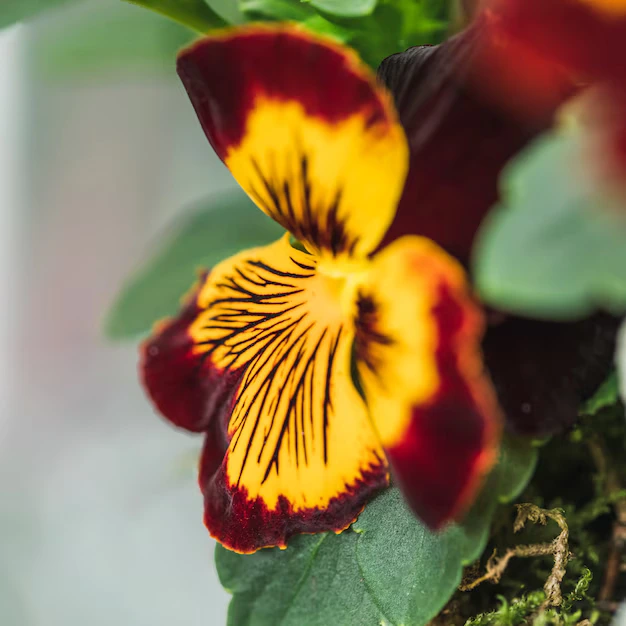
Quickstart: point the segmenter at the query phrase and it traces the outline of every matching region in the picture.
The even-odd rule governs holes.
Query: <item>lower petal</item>
[[[239,254],[215,267],[197,299],[201,311],[189,330],[197,350],[218,372],[241,372],[238,387],[227,407],[228,420],[209,428],[199,478],[205,498],[205,522],[212,536],[230,549],[246,554],[267,546],[284,546],[293,533],[343,530],[355,519],[370,496],[388,483],[388,466],[363,402],[351,381],[351,359],[354,329],[350,312],[345,312],[336,297],[336,278],[327,283],[318,270],[316,258],[292,247],[287,236],[274,244]]]
[[[494,392],[483,368],[480,350],[483,326],[482,315],[472,300],[463,270],[456,262],[430,241],[415,237],[404,237],[393,244],[375,258],[370,285],[362,291],[355,355],[359,377],[368,406],[395,476],[416,513],[431,527],[436,528],[457,517],[469,506],[484,476],[495,460],[500,429],[500,416]]]

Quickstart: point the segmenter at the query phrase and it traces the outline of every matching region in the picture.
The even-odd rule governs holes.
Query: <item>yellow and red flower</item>
[[[228,258],[201,278],[178,318],[160,324],[142,349],[141,373],[146,388],[158,410],[177,426],[206,434],[200,469],[200,484],[205,500],[205,522],[212,535],[228,548],[245,553],[267,546],[284,546],[293,533],[343,530],[355,519],[368,499],[388,483],[390,470],[417,514],[435,529],[464,512],[496,456],[501,414],[482,363],[480,346],[484,323],[461,264],[428,239],[416,236],[400,237],[376,253],[392,222],[404,185],[410,156],[405,135],[390,97],[350,51],[291,26],[258,26],[228,31],[199,42],[179,55],[179,73],[211,145],[259,208],[289,231],[278,242]]]

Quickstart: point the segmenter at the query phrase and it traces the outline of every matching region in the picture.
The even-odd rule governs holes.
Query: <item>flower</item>
[[[483,314],[475,302],[461,265],[430,240],[418,236],[401,237],[374,255],[393,218],[406,176],[408,153],[405,136],[389,96],[349,51],[290,25],[242,27],[204,39],[181,53],[177,69],[211,145],[258,207],[289,231],[278,242],[239,253],[203,275],[178,318],[160,323],[142,349],[141,373],[145,387],[159,411],[178,427],[206,434],[200,466],[200,484],[205,500],[205,522],[212,536],[230,549],[247,554],[265,546],[284,546],[293,533],[345,530],[376,491],[388,485],[390,469],[416,513],[434,529],[457,517],[466,509],[496,456],[501,414],[480,358]]]
[[[558,64],[547,64],[536,52],[495,31],[484,13],[467,30],[437,46],[418,46],[385,59],[377,73],[392,94],[411,149],[408,177],[395,217],[384,242],[409,233],[430,237],[469,268],[473,244],[483,221],[499,197],[498,180],[503,167],[538,134],[551,127],[556,110],[576,91],[570,75]],[[613,361],[619,319],[601,313],[582,320],[567,323],[523,318],[506,311],[487,311],[488,324],[483,344],[484,359],[495,387],[508,430],[527,436],[545,436],[561,432],[575,423],[581,403],[592,395],[605,378]],[[506,93],[499,89],[508,76]],[[526,105],[533,102],[532,116]]]

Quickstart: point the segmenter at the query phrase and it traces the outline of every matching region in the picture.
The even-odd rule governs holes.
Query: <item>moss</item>
[[[459,626],[527,626],[609,625],[619,600],[626,596],[626,575],[620,565],[624,560],[624,538],[620,534],[626,526],[626,423],[623,405],[601,406],[595,414],[582,416],[579,425],[566,436],[554,439],[543,445],[536,474],[520,499],[522,505],[502,507],[494,522],[491,541],[480,562],[468,569],[462,586],[432,625]]]

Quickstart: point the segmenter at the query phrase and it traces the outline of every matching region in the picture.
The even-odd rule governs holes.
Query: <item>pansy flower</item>
[[[439,45],[414,47],[385,59],[378,70],[379,77],[392,93],[410,148],[409,171],[394,221],[387,233],[385,242],[409,233],[430,237],[471,270],[472,247],[483,221],[499,197],[499,177],[505,165],[538,134],[550,128],[558,108],[575,92],[577,85],[559,63],[547,63],[535,52],[494,31],[483,13],[467,30]],[[496,389],[508,429],[522,435],[545,436],[563,431],[575,422],[582,402],[593,394],[609,372],[613,360],[619,319],[603,314],[568,323],[523,318],[506,311],[489,311],[487,315],[488,325],[483,344],[484,359]],[[507,85],[506,94],[494,87]],[[533,102],[532,116],[526,105]]]
[[[351,52],[290,25],[244,27],[203,39],[179,55],[178,71],[211,145],[258,207],[288,232],[272,245],[241,252],[203,274],[178,318],[160,323],[142,349],[141,377],[157,409],[178,427],[206,434],[200,465],[200,484],[205,500],[205,522],[211,534],[226,547],[245,554],[266,546],[285,546],[291,534],[346,529],[374,493],[387,485],[392,474],[416,513],[434,529],[463,513],[495,458],[500,428],[499,408],[480,356],[484,317],[475,302],[462,265],[426,237],[400,237],[379,250],[403,190],[409,157],[406,139],[390,96]]]

